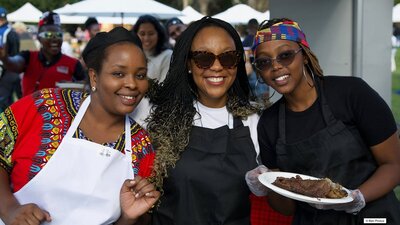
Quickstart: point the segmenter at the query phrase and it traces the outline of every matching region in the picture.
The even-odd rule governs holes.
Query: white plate
[[[354,199],[349,195],[350,191],[345,188],[343,188],[348,194],[348,196],[343,198],[338,199],[320,198],[315,198],[292,192],[276,186],[272,184],[276,179],[278,177],[290,178],[299,175],[303,179],[321,179],[314,177],[300,174],[284,172],[267,172],[262,174],[258,177],[259,181],[264,185],[275,192],[283,196],[296,200],[309,203],[324,204],[337,204],[350,202]]]

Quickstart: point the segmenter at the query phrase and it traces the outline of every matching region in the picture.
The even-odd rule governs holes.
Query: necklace
[[[199,118],[201,127],[205,127],[203,125],[202,119],[202,115],[198,104],[198,101],[196,101],[197,114],[199,115]],[[228,128],[230,128],[230,114],[227,110],[227,120],[226,124],[228,125]],[[216,121],[218,121],[217,119]]]

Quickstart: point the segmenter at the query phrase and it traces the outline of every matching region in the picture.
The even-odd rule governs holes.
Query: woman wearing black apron
[[[296,22],[286,19],[273,19],[262,25],[257,34],[255,44],[255,65],[259,74],[266,83],[284,96],[262,114],[258,127],[261,160],[268,168],[318,177],[327,177],[351,190],[352,202],[334,205],[314,205],[285,198],[269,191],[270,204],[284,213],[294,213],[293,224],[309,225],[318,224],[346,225],[351,224],[364,224],[364,220],[375,218],[392,225],[400,224],[400,205],[393,192],[393,188],[400,183],[400,145],[393,116],[388,106],[375,91],[359,78],[347,77],[322,76],[322,71],[315,56],[311,51],[303,33]],[[259,192],[267,193],[257,180],[257,173],[253,169],[251,177],[247,179],[249,186]]]
[[[175,46],[169,71],[165,81],[149,97],[154,106],[147,127],[157,152],[154,167],[155,173],[153,179],[163,194],[158,206],[154,208],[152,225],[194,225],[199,224],[250,225],[250,209],[249,190],[243,177],[247,171],[257,166],[257,126],[258,120],[257,109],[249,103],[249,85],[246,74],[243,56],[243,50],[239,36],[232,26],[221,20],[206,17],[193,23],[182,33]]]

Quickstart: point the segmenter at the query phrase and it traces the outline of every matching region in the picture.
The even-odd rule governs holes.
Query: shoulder
[[[368,84],[362,79],[358,77],[346,76],[327,76],[323,78],[323,80],[324,88],[330,91],[341,91],[339,92],[348,91],[353,91],[351,92],[358,91],[360,87],[361,88],[370,88]]]
[[[171,49],[166,49],[162,51],[158,56],[160,58],[162,58],[167,59],[171,57],[173,52]]]

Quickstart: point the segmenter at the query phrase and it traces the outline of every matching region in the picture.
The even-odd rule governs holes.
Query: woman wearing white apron
[[[0,117],[0,168],[0,217],[5,224],[58,224],[73,225],[124,224],[136,224],[144,221],[139,219],[157,201],[159,194],[147,180],[135,175],[148,176],[154,152],[147,133],[133,120],[127,116],[137,105],[147,90],[148,86],[146,75],[146,60],[141,47],[140,39],[120,26],[107,33],[101,32],[89,42],[82,56],[89,69],[90,83],[92,92],[90,96],[78,91],[54,89],[45,89],[24,98],[6,110]]]

